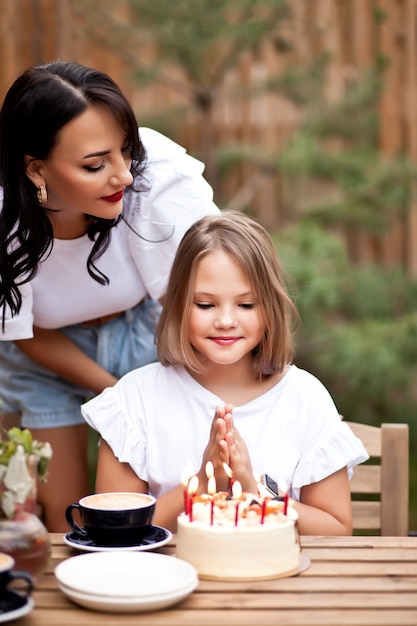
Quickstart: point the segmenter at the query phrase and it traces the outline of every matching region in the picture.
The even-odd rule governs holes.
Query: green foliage
[[[330,391],[340,412],[349,419],[379,425],[384,422],[407,422],[410,426],[410,449],[415,449],[417,441],[416,401],[415,384],[417,369],[417,281],[409,277],[401,267],[386,269],[375,266],[356,267],[350,263],[341,239],[325,231],[318,225],[308,221],[275,233],[274,240],[283,264],[290,274],[289,287],[300,312],[302,323],[296,338],[297,352],[296,363],[318,376]],[[417,528],[417,502],[411,497],[411,528]],[[411,476],[417,475],[417,463],[411,455]]]
[[[22,429],[14,427],[5,432],[5,438],[0,439],[0,465],[9,466],[11,461],[16,455],[20,448],[26,458],[32,456],[37,459],[37,475],[41,480],[45,480],[49,463],[52,455],[52,451],[49,443],[41,443],[33,439],[32,434],[28,429]]]
[[[241,51],[256,48],[266,37],[275,35],[277,23],[289,14],[286,0],[271,0],[255,3],[251,0],[234,0],[233,4],[226,0],[195,0],[191,2],[187,0],[152,0],[129,0],[133,18],[141,29],[152,33],[152,39],[157,49],[157,56],[167,62],[173,62],[182,67],[191,82],[209,88],[217,84],[224,76],[225,71],[236,64]]]

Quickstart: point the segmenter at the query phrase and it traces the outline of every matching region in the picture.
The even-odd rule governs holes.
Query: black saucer
[[[33,601],[29,596],[9,590],[7,590],[0,595],[0,623],[11,621],[26,614],[32,609],[34,605]]]
[[[85,551],[125,551],[129,550],[142,551],[155,549],[164,545],[172,538],[171,532],[164,528],[152,525],[148,527],[144,537],[136,543],[125,545],[120,545],[114,546],[97,544],[91,539],[87,537],[83,537],[74,532],[69,532],[63,537],[66,544],[77,549]]]

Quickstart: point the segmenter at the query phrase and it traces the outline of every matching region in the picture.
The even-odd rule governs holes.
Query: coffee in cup
[[[33,580],[28,572],[12,570],[15,565],[15,560],[8,553],[0,553],[0,598],[5,597],[10,590],[9,585],[14,581],[23,581],[26,593],[26,595],[29,595],[33,589]],[[19,592],[21,591],[20,584],[19,586]]]
[[[156,499],[148,494],[132,492],[109,492],[88,495],[80,499],[78,503],[71,503],[66,510],[66,519],[71,529],[82,539],[90,539],[98,545],[113,547],[135,545],[143,539],[152,523],[155,509]],[[83,526],[78,525],[73,516],[74,509],[78,511]]]

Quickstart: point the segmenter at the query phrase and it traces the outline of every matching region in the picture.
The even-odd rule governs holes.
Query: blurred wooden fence
[[[299,62],[309,61],[324,51],[330,52],[331,58],[327,76],[327,98],[335,101],[342,96],[349,81],[374,64],[376,57],[387,57],[390,61],[380,102],[380,150],[388,156],[404,152],[417,163],[417,0],[290,0],[294,17],[288,26]],[[28,66],[59,58],[75,60],[101,69],[115,78],[134,105],[139,120],[150,112],[154,113],[182,98],[165,87],[153,87],[139,93],[131,76],[134,66],[134,57],[128,58],[122,48],[115,50],[92,40],[84,30],[82,21],[76,19],[72,11],[74,0],[0,0],[0,101],[16,76]],[[267,43],[255,57],[247,54],[238,66],[227,74],[212,114],[216,140],[250,141],[266,151],[281,146],[297,126],[300,114],[292,104],[277,96],[262,96],[253,101],[237,103],[227,97],[231,87],[241,84],[246,87],[270,72],[277,73],[284,59]],[[417,198],[404,218],[396,218],[387,234],[378,238],[358,234],[348,240],[351,256],[360,262],[373,261],[388,265],[400,263],[413,275],[417,276]],[[260,175],[248,178],[248,171],[243,168],[241,172],[217,184],[216,197],[227,198],[229,206],[242,206],[248,200],[254,214],[267,226],[274,227],[282,223],[282,190],[278,178]],[[180,124],[175,138],[196,155],[201,152],[201,136],[198,121],[190,117]],[[128,19],[124,0],[112,3],[119,19]],[[387,17],[376,26],[375,13],[380,12]]]

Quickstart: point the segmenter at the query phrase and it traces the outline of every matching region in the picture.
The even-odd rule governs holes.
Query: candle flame
[[[225,472],[229,478],[232,478],[233,473],[230,467],[225,463],[223,463],[223,467]]]
[[[259,494],[263,499],[271,495],[269,493],[265,486],[261,483],[258,483],[257,487],[258,487]]]
[[[235,481],[233,484],[232,489],[232,494],[234,499],[238,499],[241,497],[242,493],[242,489],[241,485],[239,481]]]
[[[258,484],[262,483],[261,482],[261,475],[257,472],[254,469],[253,473],[253,476],[257,483]]]
[[[191,461],[188,461],[185,467],[183,468],[181,476],[181,484],[185,487],[187,487],[189,480],[193,473],[193,471]]]
[[[214,474],[214,467],[212,462],[210,461],[209,460],[206,464],[205,468],[206,474],[208,478],[212,477]]]
[[[216,492],[216,480],[214,476],[212,474],[208,479],[208,488],[207,488],[209,496],[210,495],[214,495]]]
[[[199,481],[198,476],[195,475],[190,478],[188,486],[188,494],[193,497],[196,493],[198,489]]]
[[[279,478],[278,479],[278,483],[280,491],[281,491],[285,494],[287,494],[289,493],[290,485],[288,485],[286,481],[281,477]]]

